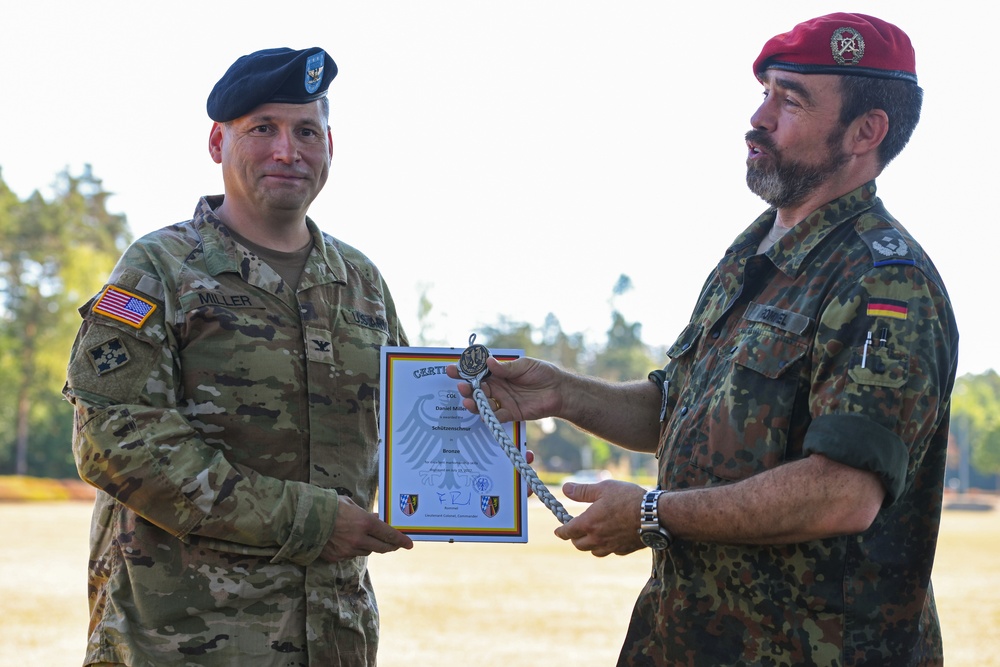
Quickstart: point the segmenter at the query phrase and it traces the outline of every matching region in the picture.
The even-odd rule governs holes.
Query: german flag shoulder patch
[[[886,317],[898,319],[907,319],[908,305],[906,301],[884,298],[876,298],[872,297],[869,301],[867,308],[867,315],[874,317]]]

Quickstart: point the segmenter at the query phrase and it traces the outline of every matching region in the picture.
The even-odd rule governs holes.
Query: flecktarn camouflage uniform
[[[882,206],[872,182],[816,210],[761,256],[754,253],[775,218],[773,211],[763,214],[734,242],[706,283],[689,324],[668,352],[669,363],[650,377],[664,386],[665,406],[659,452],[659,482],[668,491],[733,483],[812,453],[879,474],[888,492],[872,527],[860,534],[786,545],[752,546],[675,541],[670,549],[654,554],[653,574],[638,599],[622,652],[621,665],[939,665],[944,660],[930,577],[940,519],[951,391],[956,370],[958,332],[944,284],[925,252]]]
[[[315,242],[295,292],[250,251],[235,242],[212,211],[222,197],[201,199],[192,221],[165,228],[140,239],[124,255],[104,291],[80,310],[85,320],[73,349],[65,393],[76,409],[75,455],[81,476],[99,489],[93,520],[89,586],[91,622],[87,660],[143,665],[346,666],[373,665],[378,635],[378,613],[364,557],[332,564],[316,559],[334,529],[339,493],[371,511],[377,479],[377,413],[379,346],[407,344],[388,290],[378,271],[363,254],[322,233],[308,221]]]

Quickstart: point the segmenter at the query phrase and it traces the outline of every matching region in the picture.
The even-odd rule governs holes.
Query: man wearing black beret
[[[91,618],[86,665],[374,666],[378,640],[378,615],[366,557],[412,546],[412,541],[372,514],[377,475],[379,347],[408,344],[387,286],[377,268],[361,252],[320,231],[306,213],[328,178],[332,150],[327,89],[337,72],[335,62],[319,47],[298,51],[283,48],[260,51],[238,58],[210,93],[207,108],[212,124],[208,152],[222,168],[225,195],[202,197],[191,220],[163,228],[140,239],[125,252],[103,290],[81,309],[84,320],[72,352],[65,393],[76,409],[74,451],[81,476],[98,489],[92,534],[89,585]]]
[[[502,404],[501,421],[560,417],[623,447],[658,456],[658,487],[648,490],[631,483],[567,484],[563,490],[573,500],[592,503],[585,512],[555,530],[557,536],[599,556],[652,548],[652,573],[636,602],[618,664],[634,666],[935,666],[944,663],[941,636],[930,580],[942,503],[951,393],[956,374],[958,331],[945,285],[927,253],[877,198],[875,179],[906,145],[920,115],[922,92],[917,83],[914,51],[904,31],[873,16],[838,13],[811,19],[767,41],[752,68],[765,93],[747,134],[747,185],[770,206],[725,251],[700,289],[690,321],[667,351],[666,365],[645,379],[616,385],[572,374],[528,357],[502,365],[490,359],[489,394]]]

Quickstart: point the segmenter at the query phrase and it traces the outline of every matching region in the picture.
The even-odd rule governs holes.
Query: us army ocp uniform
[[[85,320],[72,352],[66,395],[76,408],[75,454],[81,476],[100,490],[95,510],[89,587],[91,614],[88,660],[152,665],[374,665],[378,616],[364,557],[332,564],[316,559],[333,530],[340,494],[371,511],[377,476],[377,409],[379,346],[407,344],[387,288],[376,268],[359,252],[308,225],[315,242],[296,291],[230,235],[212,211],[222,198],[201,199],[193,220],[157,231],[137,241],[124,255],[105,289],[81,310]]]

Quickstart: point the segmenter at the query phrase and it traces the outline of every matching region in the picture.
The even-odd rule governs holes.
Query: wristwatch
[[[643,544],[655,550],[665,550],[672,544],[672,538],[669,532],[659,523],[658,510],[658,498],[666,492],[657,488],[646,492],[642,501],[640,512],[640,538]]]

